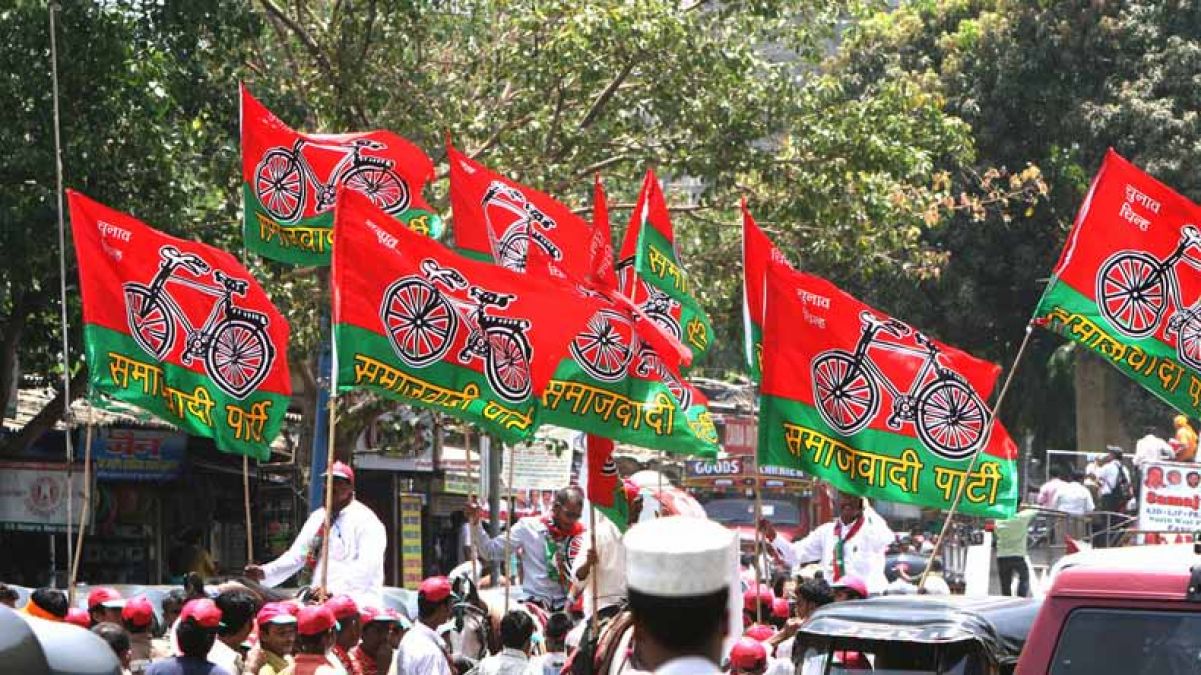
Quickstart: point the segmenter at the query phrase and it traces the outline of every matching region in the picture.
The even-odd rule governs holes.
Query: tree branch
[[[9,438],[6,443],[0,446],[0,455],[7,454],[17,454],[27,449],[43,434],[52,429],[57,422],[62,419],[64,407],[64,392],[60,389],[54,398],[25,425],[17,434]],[[86,393],[88,371],[85,364],[71,379],[70,387],[73,399],[77,399]]]
[[[577,126],[577,131],[582,131],[595,122],[609,101],[632,71],[638,60],[638,55],[634,55],[614,78],[597,96]]]

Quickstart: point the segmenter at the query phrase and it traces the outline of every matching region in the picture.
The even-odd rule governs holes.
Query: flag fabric
[[[562,280],[518,273],[460,255],[433,240],[403,227],[356,192],[341,191],[336,212],[333,278],[337,380],[340,391],[363,387],[403,402],[434,408],[483,427],[510,443],[529,438],[537,427],[536,402],[573,338],[599,310],[612,305],[598,296]]]
[[[615,445],[612,439],[588,434],[586,438],[586,456],[581,481],[586,497],[591,504],[599,510],[623,532],[628,528],[628,503],[613,455]]]
[[[673,228],[664,196],[653,171],[648,170],[627,228],[616,267],[621,291],[629,297],[670,334],[692,350],[694,363],[700,361],[711,347],[714,333],[707,315],[693,296],[676,247]]]
[[[762,348],[762,337],[764,318],[765,279],[769,264],[773,261],[787,265],[787,260],[755,222],[743,197],[741,208],[743,221],[742,238],[742,247],[744,274],[743,291],[744,349],[747,366],[753,380],[759,381],[761,376]]]
[[[1094,351],[1166,403],[1190,415],[1201,416],[1201,278],[1201,211],[1197,206],[1110,150],[1087,194],[1047,288],[1034,312],[1034,321]]]
[[[611,225],[608,214],[607,201],[601,176],[597,174],[594,182],[592,235],[589,246],[589,264],[587,281],[594,286],[614,291],[618,290],[618,285],[615,268],[615,258],[612,244]]]
[[[287,360],[289,325],[247,269],[230,254],[207,245],[168,236],[131,217],[69,190],[68,195],[71,224],[78,260],[83,307],[84,337],[92,392],[137,406],[194,435],[212,438],[220,450],[264,460],[270,459],[270,443],[276,438],[291,397],[291,382]]]
[[[329,265],[331,255],[333,211],[338,188],[345,187],[368,196],[373,203],[415,231],[436,238],[442,235],[443,222],[421,196],[426,183],[434,177],[433,163],[417,146],[392,132],[380,130],[339,134],[302,134],[291,129],[241,86],[241,130],[245,243],[248,250],[278,261],[304,265]]]
[[[571,278],[587,279],[592,229],[586,221],[549,195],[511,180],[471,159],[448,143],[447,148],[450,171],[450,196],[454,220],[454,244],[461,252],[479,259],[490,260],[507,269],[524,271],[531,251],[551,261]]]
[[[989,431],[990,412],[985,402],[1001,369],[935,340],[844,293],[828,281],[774,263],[769,266],[760,408],[759,465],[796,467],[849,493],[948,510],[963,480],[967,481],[960,508],[965,514],[1002,518],[1011,516],[1017,503],[1016,447],[999,422]],[[980,450],[974,469],[967,475],[969,465]]]

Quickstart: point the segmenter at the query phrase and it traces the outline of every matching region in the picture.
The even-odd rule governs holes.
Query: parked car
[[[866,600],[835,603],[821,607],[800,627],[792,653],[797,674],[818,675],[864,672],[899,675],[1008,675],[1012,674],[1039,608],[1039,600],[1004,597],[923,596],[875,596]]]
[[[1201,672],[1201,550],[1192,545],[1130,547],[1090,551],[1061,559],[1016,671],[1017,675],[1159,675]]]

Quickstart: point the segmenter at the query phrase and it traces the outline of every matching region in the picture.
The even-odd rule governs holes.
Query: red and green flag
[[[762,350],[762,338],[764,319],[765,280],[768,266],[773,261],[788,265],[787,260],[755,222],[748,208],[744,197],[741,204],[743,221],[742,238],[742,247],[744,274],[743,293],[744,343],[746,363],[753,380],[759,381],[761,376]]]
[[[1036,309],[1033,320],[1094,351],[1166,403],[1195,417],[1201,415],[1201,286],[1201,209],[1110,150],[1087,194],[1049,284]]]
[[[417,146],[392,132],[380,130],[339,134],[302,134],[291,129],[241,86],[241,131],[243,186],[243,223],[246,248],[270,259],[301,265],[328,265],[330,261],[335,199],[342,186],[367,196],[378,207],[417,232],[437,238],[443,233],[443,221],[422,198],[423,187],[435,176],[432,162]]]
[[[628,528],[629,518],[629,506],[613,455],[615,445],[612,439],[588,434],[586,438],[585,461],[583,468],[584,475],[580,481],[584,488],[587,499],[623,532]]]
[[[593,230],[585,220],[549,195],[511,180],[475,161],[448,144],[447,149],[450,168],[450,196],[454,220],[455,247],[469,256],[491,261],[510,270],[525,271],[530,258],[545,259],[574,279],[587,279],[588,252]]]
[[[130,216],[107,207],[73,191],[68,191],[69,209],[80,274],[85,344],[91,392],[142,408],[193,435],[211,437],[220,450],[264,460],[270,459],[269,445],[276,437],[292,395],[287,359],[289,325],[247,269],[230,254],[207,245],[168,236]]]
[[[341,391],[362,387],[403,402],[436,409],[481,426],[511,443],[529,438],[538,426],[536,403],[573,338],[597,312],[611,304],[577,286],[553,278],[522,274],[457,254],[432,239],[406,229],[358,193],[342,191],[336,212],[335,251],[333,262],[334,315],[338,386]]]
[[[1016,447],[1000,423],[990,426],[986,400],[1001,369],[942,343],[861,302],[826,281],[773,262],[768,270],[760,410],[759,465],[796,467],[849,493],[948,510],[966,480],[960,510],[969,515],[1010,518],[1017,503]],[[967,471],[978,451],[974,469]]]
[[[592,234],[589,245],[589,264],[586,281],[596,287],[615,292],[619,288],[615,268],[615,258],[612,242],[611,225],[608,212],[606,195],[601,177],[597,174],[594,181]]]
[[[662,325],[667,332],[691,350],[695,362],[699,362],[712,346],[714,333],[707,315],[694,297],[674,240],[674,232],[665,198],[653,171],[648,170],[630,219],[617,262],[618,279],[622,292],[640,306],[643,312]]]

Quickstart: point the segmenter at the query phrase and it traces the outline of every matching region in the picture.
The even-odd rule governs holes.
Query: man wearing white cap
[[[332,475],[332,510],[329,538],[329,568],[327,596],[347,594],[362,606],[383,606],[382,592],[387,534],[383,524],[371,509],[354,498],[354,471],[341,461],[336,461],[330,471]],[[322,546],[324,542],[324,508],[319,508],[310,514],[291,547],[277,559],[262,566],[247,565],[245,574],[269,587],[278,586],[302,568],[311,570],[314,584],[319,584],[322,577]]]
[[[669,516],[648,521],[632,527],[625,536],[629,606],[634,622],[635,659],[639,668],[661,675],[702,675],[719,674],[723,640],[729,630],[727,610],[730,586],[736,582],[737,541],[733,532],[712,521],[680,516]]]
[[[791,543],[778,535],[771,524],[765,520],[761,524],[766,540],[771,543],[787,565],[793,568],[800,564],[819,561],[826,579],[834,583],[851,574],[864,580],[870,594],[884,593],[888,583],[884,575],[885,554],[888,546],[895,541],[895,534],[881,516],[869,507],[865,507],[862,497],[842,492],[839,498],[839,514],[834,521],[818,526],[799,542]]]

